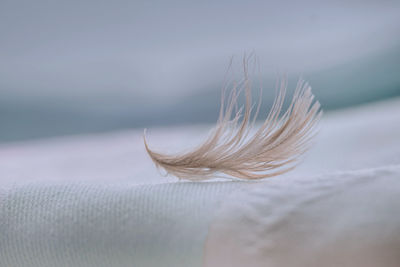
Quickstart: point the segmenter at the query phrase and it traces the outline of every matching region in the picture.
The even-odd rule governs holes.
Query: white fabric
[[[288,267],[312,267],[329,266],[352,267],[399,267],[400,258],[400,166],[386,166],[381,168],[332,174],[313,177],[301,176],[285,180],[273,179],[244,188],[225,199],[210,227],[205,252],[205,266],[234,267],[248,266],[257,267],[271,266]]]
[[[66,185],[27,185],[10,188],[2,195],[0,211],[0,266],[11,267],[36,266],[40,267],[89,266],[201,266],[203,248],[208,229],[219,201],[237,183],[175,183],[173,184],[143,185]]]
[[[141,136],[139,131],[92,136],[72,137],[3,145],[0,148],[0,266],[204,266],[221,266],[219,255],[235,254],[236,264],[243,260],[256,266],[260,259],[274,266],[320,266],[326,262],[334,266],[373,266],[373,259],[381,259],[381,266],[397,266],[399,249],[400,157],[400,99],[364,106],[325,115],[316,144],[307,155],[302,165],[291,173],[258,183],[240,182],[177,183],[173,178],[161,177],[144,152]],[[207,133],[204,126],[168,129],[153,129],[149,134],[150,143],[165,149],[186,147],[199,141]],[[241,254],[242,250],[255,252]]]

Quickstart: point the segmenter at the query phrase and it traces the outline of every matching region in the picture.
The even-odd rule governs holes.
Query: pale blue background
[[[299,74],[309,81],[325,110],[340,108],[400,95],[400,1],[277,1],[101,1],[96,0],[70,1],[36,1],[0,0],[0,142],[130,128],[215,121],[217,114],[220,90],[230,57],[234,55],[238,59],[246,52],[255,52],[260,60],[266,110],[273,96],[274,80],[277,73],[288,73],[292,88]]]

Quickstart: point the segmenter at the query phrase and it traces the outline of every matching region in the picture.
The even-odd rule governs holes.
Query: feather
[[[243,63],[244,78],[239,89],[234,85],[229,95],[227,106],[224,102],[225,89],[222,90],[221,104],[219,117],[215,127],[207,139],[197,147],[188,152],[175,155],[169,155],[157,152],[150,148],[146,139],[146,130],[144,134],[144,144],[148,154],[157,167],[165,169],[167,173],[182,179],[193,180],[202,180],[214,178],[219,174],[233,178],[246,179],[260,179],[278,175],[293,169],[298,163],[299,156],[303,154],[310,146],[310,142],[315,133],[314,129],[322,114],[319,102],[315,101],[309,85],[300,78],[290,104],[286,111],[281,115],[287,87],[286,79],[282,79],[278,84],[277,94],[268,116],[257,130],[253,131],[254,122],[259,112],[261,101],[259,101],[254,115],[252,115],[253,107],[252,102],[251,85],[248,75],[248,59],[244,58]],[[243,89],[245,96],[245,106],[237,109],[237,99]]]

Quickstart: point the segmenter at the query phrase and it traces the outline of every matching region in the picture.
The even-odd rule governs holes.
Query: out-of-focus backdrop
[[[74,134],[109,131],[119,129],[161,126],[190,123],[213,122],[217,116],[220,92],[230,57],[241,58],[245,52],[255,52],[259,59],[266,108],[273,97],[276,73],[287,73],[290,78],[289,86],[294,88],[296,80],[301,74],[312,86],[325,111],[346,107],[400,95],[400,1],[394,1],[148,1],[103,0],[57,1],[43,1],[0,0],[0,142],[5,142]]]

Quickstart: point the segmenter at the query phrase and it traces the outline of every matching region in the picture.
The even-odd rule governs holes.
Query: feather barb
[[[167,173],[182,179],[193,180],[203,180],[213,178],[218,174],[223,174],[241,179],[260,179],[275,176],[291,170],[296,166],[299,158],[310,146],[310,141],[314,134],[314,129],[322,114],[319,102],[314,100],[314,96],[311,91],[311,87],[304,80],[299,80],[294,94],[287,110],[281,115],[287,87],[286,79],[279,81],[277,94],[268,116],[255,132],[253,126],[262,102],[258,102],[255,115],[251,115],[254,107],[252,103],[251,84],[248,74],[248,62],[244,58],[243,65],[244,78],[241,84],[241,89],[237,90],[238,85],[234,85],[225,106],[224,99],[225,89],[223,89],[219,118],[215,127],[207,139],[196,148],[188,152],[175,155],[167,155],[150,149],[144,132],[144,144],[147,152],[156,166],[165,169]],[[245,106],[237,109],[237,100],[240,90],[244,90],[245,100]]]

